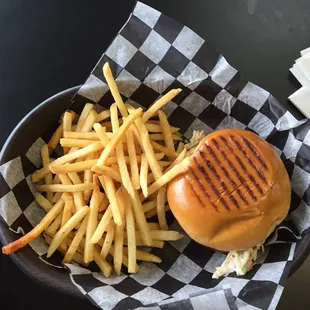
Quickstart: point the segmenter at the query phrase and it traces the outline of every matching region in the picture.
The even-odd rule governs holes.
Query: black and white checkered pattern
[[[100,60],[85,83],[72,100],[72,109],[78,110],[87,102],[93,102],[99,110],[108,108],[113,101],[102,73],[103,63],[109,62],[124,101],[137,106],[149,107],[155,100],[173,88],[180,87],[184,91],[164,107],[171,124],[180,128],[185,137],[191,137],[193,130],[204,130],[206,134],[220,128],[241,128],[254,131],[273,145],[285,164],[292,183],[292,203],[288,219],[268,241],[267,251],[255,267],[245,277],[237,277],[234,273],[221,280],[212,279],[212,274],[226,256],[199,245],[186,236],[181,240],[165,244],[164,248],[151,250],[163,259],[162,264],[141,263],[137,274],[127,275],[125,269],[121,276],[113,276],[108,280],[96,269],[89,270],[73,264],[68,265],[71,280],[81,292],[103,309],[141,309],[146,306],[150,309],[208,309],[205,305],[215,299],[220,309],[275,309],[282,292],[284,281],[288,276],[290,262],[294,257],[296,242],[310,231],[310,121],[298,121],[287,111],[266,91],[243,78],[239,72],[228,64],[224,57],[213,51],[205,40],[188,28],[142,3],[138,2],[131,16]],[[0,214],[12,230],[28,232],[44,215],[33,199],[34,187],[30,180],[30,175],[40,164],[40,149],[44,141],[40,137],[26,154],[0,166]],[[38,254],[41,259],[54,266],[61,267],[59,258],[46,259],[46,246],[41,238],[30,245]],[[174,220],[171,227],[177,230],[182,230]]]

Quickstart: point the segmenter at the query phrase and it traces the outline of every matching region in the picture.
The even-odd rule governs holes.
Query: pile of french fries
[[[37,203],[46,211],[46,215],[38,225],[21,238],[1,248],[4,254],[10,254],[21,248],[42,234],[49,247],[47,255],[49,258],[56,250],[64,254],[63,263],[69,263],[73,261],[86,266],[94,260],[107,278],[111,275],[113,267],[116,274],[120,274],[122,265],[126,266],[130,274],[138,271],[137,261],[161,262],[160,258],[146,251],[139,250],[138,246],[163,248],[165,241],[178,240],[183,236],[177,232],[169,230],[166,219],[166,211],[168,210],[166,184],[177,175],[185,171],[188,164],[184,145],[178,133],[178,129],[170,125],[164,112],[159,110],[177,95],[182,89],[173,89],[153,104],[146,112],[123,103],[108,63],[103,66],[103,72],[115,101],[108,110],[99,113],[95,112],[93,104],[86,104],[79,117],[72,111],[65,112],[60,124],[47,145],[42,146],[41,153],[43,167],[32,174],[32,181],[44,183],[36,186],[39,193],[34,196]],[[64,155],[54,160],[48,154],[61,144]],[[152,217],[154,222],[147,222]]]

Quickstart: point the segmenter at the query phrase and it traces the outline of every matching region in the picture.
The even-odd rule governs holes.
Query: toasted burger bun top
[[[191,156],[191,163],[186,172],[178,176],[168,184],[168,201],[173,214],[190,237],[200,243],[214,249],[222,251],[241,250],[248,249],[264,242],[267,237],[273,232],[275,228],[286,216],[290,207],[291,191],[290,181],[283,163],[271,145],[256,135],[249,131],[237,129],[227,129],[217,131],[205,137],[199,144]]]

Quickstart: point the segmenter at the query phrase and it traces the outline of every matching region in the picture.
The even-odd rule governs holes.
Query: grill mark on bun
[[[264,175],[259,168],[260,167],[257,167],[249,156],[248,154],[242,146],[237,140],[235,136],[230,135],[230,137],[234,143],[235,143],[237,147],[243,154],[253,169],[255,169],[256,172],[259,177],[266,185],[268,184]]]
[[[203,149],[203,147],[202,146],[199,150],[200,155],[204,161],[207,165],[208,167],[219,182],[223,188],[225,190],[223,191],[228,191],[228,188],[224,181],[221,178],[217,172],[215,168],[210,161],[211,160],[208,160],[205,153]],[[240,207],[238,203],[235,198],[230,195],[229,196],[230,199],[237,208],[241,208]]]
[[[195,171],[190,165],[189,170],[195,180],[196,183],[198,183],[201,190],[207,198],[213,207],[218,211],[218,209],[216,205],[211,201],[211,198],[208,192],[205,188],[199,177],[200,176],[197,176]],[[200,202],[203,206],[204,208],[205,206],[205,202],[203,202],[200,196],[197,192],[195,186],[194,187],[189,176],[187,174],[186,177],[185,177],[190,186]]]
[[[251,144],[249,140],[248,140],[244,137],[242,137],[242,139],[245,144],[249,149],[255,156],[260,162],[267,172],[268,170],[268,168],[264,160],[261,156],[257,151],[253,145]]]
[[[210,186],[215,194],[218,198],[219,200],[226,209],[229,210],[229,207],[226,201],[221,196],[221,194],[215,185],[212,181],[209,175],[202,164],[199,161],[196,156],[193,156],[194,161],[198,169],[203,175]]]
[[[205,145],[208,151],[215,160],[220,167],[223,172],[230,183],[234,188],[236,191],[238,195],[245,204],[248,204],[248,202],[240,190],[235,182],[230,176],[227,170],[221,163],[217,156],[212,149],[206,142]],[[217,141],[213,139],[212,138],[212,142],[215,146],[218,151],[219,149],[219,145]]]
[[[225,153],[226,152],[221,151],[221,153],[224,159],[229,165],[230,166],[237,177],[243,185],[254,201],[257,201],[257,198],[253,191],[245,182],[246,182],[245,180],[240,174],[233,163],[230,160]],[[229,145],[227,140],[223,136],[219,136],[221,140],[234,156],[237,161],[237,156],[234,152],[230,145]],[[214,138],[213,141],[215,141]],[[218,145],[217,141],[216,142]],[[242,166],[241,167],[242,169]],[[247,170],[246,171],[247,173]]]

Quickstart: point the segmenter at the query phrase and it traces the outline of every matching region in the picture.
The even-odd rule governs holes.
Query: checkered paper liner
[[[103,63],[109,62],[124,101],[133,105],[147,108],[158,98],[173,88],[182,88],[183,92],[163,107],[172,125],[180,128],[185,137],[191,137],[193,130],[204,130],[206,134],[221,128],[241,128],[255,132],[272,144],[284,163],[292,183],[292,200],[289,216],[267,241],[268,246],[253,269],[243,277],[237,277],[234,273],[220,280],[212,279],[212,274],[225,258],[224,254],[213,251],[194,242],[187,236],[177,242],[166,242],[164,249],[153,249],[152,252],[163,259],[162,264],[141,263],[137,274],[128,275],[124,269],[121,275],[107,279],[95,268],[86,269],[75,264],[68,264],[69,276],[73,284],[86,296],[103,309],[275,309],[283,290],[284,281],[288,275],[290,263],[293,259],[297,242],[310,231],[310,120],[298,121],[275,100],[267,91],[248,81],[220,55],[212,49],[204,39],[187,27],[139,1],[132,14],[102,57],[84,84],[72,100],[71,109],[79,111],[86,102],[93,102],[99,110],[109,107],[114,101],[109,91],[102,73]],[[31,183],[31,173],[41,166],[40,149],[46,141],[46,133],[38,133],[38,138],[26,153],[0,166],[0,215],[10,229],[18,233],[26,233],[41,220],[45,213],[34,201],[35,186]],[[64,268],[59,257],[46,258],[47,246],[40,237],[29,244],[40,259],[53,267]],[[171,229],[182,230],[170,215]]]

